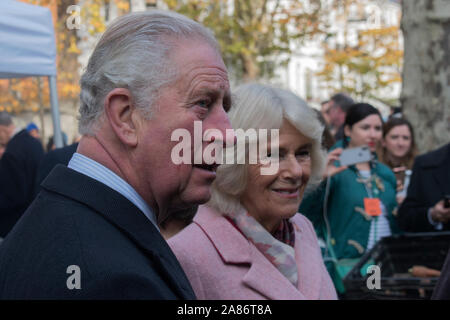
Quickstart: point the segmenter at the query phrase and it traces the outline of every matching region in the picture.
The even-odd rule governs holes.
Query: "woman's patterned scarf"
[[[295,242],[295,236],[293,224],[284,218],[278,230],[272,235],[251,216],[246,212],[242,212],[235,214],[227,214],[226,217],[230,219],[233,224],[249,240],[254,244],[257,248],[283,275],[297,288],[298,280],[298,275],[297,266],[295,258],[295,251],[293,247]]]

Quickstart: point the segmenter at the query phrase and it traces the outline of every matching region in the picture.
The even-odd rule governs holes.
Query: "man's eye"
[[[208,100],[199,100],[196,104],[201,107],[204,108],[209,109],[210,105],[210,101]]]
[[[224,107],[225,112],[229,112],[229,111],[231,108],[231,103],[224,102],[223,105],[223,109]]]

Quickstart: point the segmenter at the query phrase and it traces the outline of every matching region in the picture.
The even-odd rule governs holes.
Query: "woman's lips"
[[[271,190],[276,193],[278,195],[283,198],[290,199],[297,198],[299,194],[299,187],[295,188],[283,188],[277,189],[275,188]]]

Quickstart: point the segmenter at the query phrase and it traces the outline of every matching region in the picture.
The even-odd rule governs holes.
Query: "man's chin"
[[[195,201],[194,204],[203,204],[209,201],[211,197],[211,193],[209,189],[208,191],[203,192],[196,195],[194,201]]]
[[[211,185],[209,184],[204,186],[198,187],[194,190],[189,191],[191,192],[186,192],[182,194],[181,199],[184,204],[192,206],[193,205],[198,205],[203,204],[209,201],[211,197]]]

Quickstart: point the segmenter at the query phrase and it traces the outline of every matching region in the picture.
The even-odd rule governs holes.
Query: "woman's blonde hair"
[[[280,129],[285,119],[312,141],[311,158],[311,173],[307,188],[315,187],[321,181],[325,163],[326,154],[321,147],[321,142],[323,126],[319,121],[315,112],[309,107],[305,101],[289,91],[266,85],[254,83],[250,83],[239,86],[233,93],[233,105],[228,114],[233,129],[241,129],[245,131],[249,129]],[[240,197],[245,190],[247,183],[247,175],[248,161],[243,164],[238,164],[223,164],[217,170],[217,175],[211,190],[212,195],[208,205],[223,213],[233,213],[241,210]],[[245,158],[248,159],[248,144],[246,144],[246,151]]]

